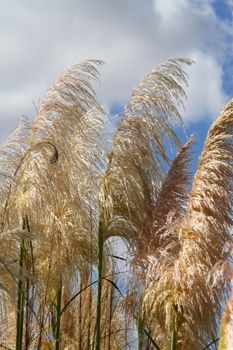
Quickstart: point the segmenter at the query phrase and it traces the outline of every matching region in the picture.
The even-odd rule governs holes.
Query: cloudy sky
[[[188,70],[190,80],[186,110],[183,114],[188,130],[196,129],[204,130],[218,114],[226,101],[233,96],[233,4],[232,0],[63,0],[0,0],[1,5],[0,20],[1,61],[0,70],[0,118],[1,124],[0,141],[17,126],[17,121],[23,113],[33,118],[35,111],[33,103],[37,105],[51,83],[66,67],[85,59],[93,58],[102,59],[106,63],[102,70],[101,85],[98,89],[98,95],[101,102],[114,111],[118,111],[126,101],[135,86],[146,73],[159,63],[173,57],[182,56],[193,58],[197,63]]]

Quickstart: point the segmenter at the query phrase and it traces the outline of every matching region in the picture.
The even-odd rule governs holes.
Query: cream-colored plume
[[[166,146],[177,147],[179,142],[174,130],[174,123],[181,122],[181,118],[176,105],[181,104],[185,94],[182,84],[187,83],[185,74],[181,67],[181,63],[192,64],[189,59],[174,59],[162,64],[145,76],[139,86],[134,90],[131,98],[123,111],[119,125],[114,135],[112,151],[109,156],[107,170],[104,179],[102,204],[103,203],[104,220],[107,224],[108,235],[117,234],[131,240],[141,232],[145,222],[151,215],[153,206],[161,188],[161,180],[164,175],[163,164],[168,161]]]
[[[30,287],[29,293],[33,306],[33,310],[28,306],[31,319],[30,327],[33,331],[37,343],[41,335],[41,342],[48,340],[46,336],[50,331],[50,316],[58,282],[61,278],[64,287],[79,275],[80,271],[90,273],[92,264],[96,264],[97,250],[97,233],[99,213],[98,193],[101,173],[103,169],[103,126],[106,120],[105,114],[97,102],[90,81],[97,80],[99,61],[86,61],[67,70],[51,87],[42,102],[32,127],[31,136],[28,131],[23,139],[17,130],[15,135],[17,144],[11,149],[11,139],[3,150],[3,156],[8,155],[3,160],[6,164],[7,176],[3,175],[5,198],[2,202],[2,216],[5,230],[22,229],[22,221],[27,219],[29,226],[30,234],[25,243],[28,262],[25,267],[25,276]],[[19,249],[18,240],[14,246],[14,259],[18,263]],[[12,162],[8,165],[8,158]]]
[[[210,277],[216,264],[224,258],[223,253],[224,245],[232,239],[229,229],[232,222],[231,217],[232,208],[233,152],[233,101],[230,101],[225,107],[218,119],[214,122],[208,133],[202,154],[199,160],[198,167],[194,180],[187,213],[184,218],[175,221],[169,230],[174,240],[149,258],[150,263],[147,273],[146,289],[144,299],[144,308],[153,331],[153,335],[162,349],[166,349],[169,344],[175,321],[178,330],[177,341],[177,349],[199,349],[209,343],[217,333],[217,325],[225,292],[223,284],[213,286]]]
[[[159,195],[152,209],[152,218],[145,223],[143,230],[135,242],[132,263],[132,277],[127,285],[127,291],[124,306],[127,314],[132,320],[137,318],[140,299],[144,289],[146,276],[148,273],[148,262],[150,269],[150,264],[147,257],[156,256],[158,252],[163,253],[163,249],[173,243],[174,238],[171,233],[174,223],[187,212],[187,203],[189,198],[191,174],[189,169],[192,156],[190,149],[193,143],[193,138],[190,138],[177,154],[165,178]],[[147,327],[150,325],[145,321]]]
[[[162,246],[166,246],[171,238],[169,233],[175,221],[187,213],[187,208],[190,191],[190,184],[191,178],[190,163],[192,159],[192,153],[190,150],[193,144],[193,138],[190,138],[177,154],[172,164],[164,181],[158,197],[152,209],[152,219],[146,222],[142,233],[137,243],[138,247],[138,259],[142,254],[141,258],[145,257],[145,255],[151,255],[156,254],[158,248],[162,248]]]
[[[104,121],[104,113],[96,101],[90,80],[97,79],[97,66],[102,63],[98,61],[87,61],[68,69],[51,87],[43,100],[33,124],[30,142],[30,149],[19,170],[19,182],[16,195],[11,199],[11,206],[18,209],[19,215],[27,215],[31,229],[37,236],[35,256],[41,256],[41,271],[45,272],[49,264],[48,259],[52,259],[52,265],[57,268],[56,275],[65,270],[69,271],[69,268],[75,261],[81,263],[83,259],[90,262],[96,257],[96,227],[98,227],[98,192],[99,174],[103,166],[101,131]],[[89,256],[92,250],[93,257]],[[53,247],[51,256],[51,245]]]

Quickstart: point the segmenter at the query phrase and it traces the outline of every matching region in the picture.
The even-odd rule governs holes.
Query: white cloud
[[[226,97],[222,87],[222,64],[227,53],[227,39],[230,34],[229,24],[221,22],[216,16],[209,0],[198,1],[186,0],[117,0],[42,0],[38,1],[24,0],[2,0],[0,18],[1,61],[0,70],[0,119],[6,130],[16,125],[16,120],[20,114],[28,113],[33,115],[34,111],[32,100],[38,101],[44,94],[50,83],[68,66],[81,60],[89,58],[102,58],[106,63],[103,69],[101,89],[97,90],[101,100],[109,106],[114,103],[124,103],[130,95],[131,91],[147,71],[153,68],[158,63],[171,57],[192,55],[196,57],[197,62],[191,73],[190,98],[185,116],[188,120],[204,117],[205,113],[213,115],[217,115]]]
[[[184,117],[188,122],[193,121],[197,121],[203,118],[215,119],[229,98],[224,92],[222,86],[223,73],[221,67],[212,56],[205,54],[200,51],[189,53],[189,55],[196,63],[192,67],[187,69],[189,76],[189,86],[187,90],[187,100],[185,106],[185,110]]]

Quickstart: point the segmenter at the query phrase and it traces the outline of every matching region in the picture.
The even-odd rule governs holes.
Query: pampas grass
[[[68,69],[52,84],[37,111],[35,119],[32,123],[22,117],[19,127],[0,149],[1,236],[0,257],[1,268],[0,281],[0,347],[19,350],[44,349],[67,350],[118,350],[137,348],[141,350],[160,349],[200,349],[211,343],[218,330],[218,322],[229,287],[226,276],[218,280],[218,268],[229,261],[230,255],[225,248],[232,240],[230,232],[232,221],[232,129],[233,106],[231,101],[210,128],[191,189],[190,161],[192,157],[193,138],[182,147],[175,131],[182,123],[179,107],[184,103],[187,78],[182,66],[193,63],[188,58],[177,58],[160,65],[143,78],[123,110],[111,143],[107,143],[108,117],[103,107],[99,105],[92,84],[98,82],[102,61],[92,60],[83,62]],[[124,272],[117,269],[114,259],[119,258],[111,252],[111,238],[120,236],[128,246],[130,276],[126,278],[123,287],[118,285],[118,275]],[[227,343],[231,300],[229,302],[222,320],[220,347]],[[177,155],[172,163],[168,156],[168,149],[177,150]]]
[[[166,349],[167,340],[174,331],[173,325],[176,321],[177,345],[181,348],[199,349],[212,340],[212,336],[217,334],[217,321],[220,317],[222,304],[225,294],[224,284],[212,285],[211,276],[216,264],[223,259],[227,259],[227,254],[223,255],[224,247],[226,243],[231,241],[230,227],[231,223],[232,193],[232,131],[233,103],[232,100],[224,109],[220,116],[214,123],[208,133],[202,154],[199,161],[190,196],[187,213],[181,218],[175,219],[169,233],[172,237],[171,241],[160,249],[159,254],[150,256],[150,260],[147,272],[147,278],[144,304],[146,312],[150,318],[150,323],[154,324],[153,334]]]

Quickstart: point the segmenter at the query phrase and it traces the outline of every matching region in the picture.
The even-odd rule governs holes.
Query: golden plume
[[[189,169],[192,158],[192,153],[190,150],[193,144],[193,138],[190,138],[182,148],[178,152],[165,178],[159,195],[152,209],[152,216],[145,224],[143,230],[135,241],[133,253],[132,266],[132,276],[127,286],[126,298],[123,304],[127,315],[132,320],[136,319],[139,312],[140,299],[144,288],[148,265],[148,256],[157,256],[160,251],[163,255],[163,249],[173,242],[174,238],[171,233],[174,222],[186,214],[190,190],[191,173]],[[149,323],[145,322],[146,327],[149,331]]]
[[[232,222],[231,217],[232,204],[233,150],[232,138],[233,134],[233,101],[230,101],[209,130],[194,180],[187,213],[184,217],[174,222],[170,231],[175,239],[153,256],[149,257],[150,262],[147,274],[146,288],[144,298],[144,309],[153,329],[153,334],[163,350],[169,345],[169,338],[175,340],[171,336],[176,329],[177,349],[197,349],[208,344],[217,332],[217,323],[221,309],[221,303],[224,299],[224,292],[223,284],[214,287],[209,278],[216,264],[227,256],[222,256],[224,245],[232,239],[229,229]]]
[[[14,193],[18,185],[18,169],[22,161],[28,150],[28,144],[31,131],[31,124],[26,117],[21,117],[18,128],[9,136],[4,144],[0,148],[0,189],[1,201],[0,206],[1,224],[0,235],[1,239],[0,252],[0,325],[1,332],[0,337],[0,343],[3,345],[13,346],[15,342],[16,327],[15,308],[15,303],[17,292],[17,283],[19,276],[18,257],[19,253],[19,241],[28,236],[27,230],[22,230],[19,224],[17,215],[14,209],[10,214],[9,207],[10,198]],[[14,228],[11,225],[11,220],[15,220]]]
[[[145,223],[145,226],[137,242],[138,250],[137,254],[143,254],[149,255],[156,254],[158,248],[162,248],[163,245],[167,245],[169,237],[168,233],[169,229],[168,228],[173,226],[174,221],[186,214],[187,210],[188,201],[190,193],[190,184],[191,178],[190,163],[192,159],[192,151],[189,151],[193,144],[193,139],[192,136],[178,152],[165,178],[159,195],[152,209],[152,217],[149,221]],[[147,251],[144,250],[146,246]]]
[[[13,189],[7,197],[7,204],[3,209],[4,223],[8,230],[18,229],[26,219],[30,233],[25,243],[25,247],[27,259],[23,272],[23,277],[25,281],[25,299],[29,298],[25,308],[28,312],[28,320],[25,319],[25,328],[30,321],[25,341],[40,347],[43,342],[52,344],[52,340],[48,340],[48,334],[51,327],[52,311],[55,305],[56,289],[59,281],[62,280],[62,290],[68,289],[70,283],[74,283],[78,275],[81,280],[80,271],[90,273],[92,265],[96,263],[97,249],[97,239],[96,234],[98,226],[99,210],[98,196],[99,182],[99,174],[103,168],[103,128],[106,118],[105,114],[97,102],[90,81],[97,80],[99,61],[86,61],[67,70],[50,88],[38,110],[27,145],[23,147],[17,138],[17,152],[21,151],[19,159],[13,168],[12,175],[17,175],[14,180],[15,184]],[[19,246],[18,241],[15,248],[17,262]],[[17,157],[9,151],[9,157]],[[31,334],[33,328],[34,340]]]
[[[174,131],[174,124],[182,121],[176,105],[182,104],[185,94],[182,84],[187,83],[186,76],[181,67],[181,63],[192,64],[189,59],[175,59],[159,66],[147,75],[133,92],[132,97],[124,109],[117,129],[113,137],[113,145],[108,157],[107,167],[103,179],[100,194],[100,207],[99,246],[99,257],[102,257],[103,243],[108,237],[116,235],[122,237],[132,243],[137,239],[143,229],[144,223],[153,215],[151,210],[161,187],[161,179],[164,175],[164,163],[169,163],[165,146],[175,147],[179,146],[179,141]],[[99,258],[98,298],[101,298],[101,286],[102,262]],[[100,337],[100,310],[97,310],[98,329],[97,336],[97,349],[99,349]]]
[[[19,170],[19,183],[17,192],[11,200],[11,206],[18,209],[20,215],[27,215],[32,232],[38,233],[35,256],[40,255],[43,269],[51,258],[50,254],[51,244],[59,254],[54,254],[53,259],[57,260],[59,268],[67,270],[72,262],[84,259],[91,261],[96,255],[96,225],[98,228],[98,176],[103,165],[102,150],[101,129],[104,123],[104,112],[96,101],[94,92],[91,86],[91,80],[97,80],[97,66],[101,65],[101,61],[86,61],[69,69],[56,81],[52,85],[42,102],[33,125],[29,151]],[[93,244],[93,257],[90,257],[90,244]],[[54,270],[55,275],[59,272]]]
[[[132,239],[134,235],[140,233],[146,220],[151,214],[151,210],[161,188],[161,179],[164,175],[164,162],[168,162],[165,144],[175,148],[179,145],[179,141],[174,131],[174,123],[181,122],[181,118],[176,104],[181,104],[185,94],[182,84],[187,83],[186,76],[181,67],[181,63],[192,64],[189,59],[174,59],[160,65],[145,76],[139,86],[134,90],[131,98],[123,111],[119,125],[114,135],[112,149],[109,155],[107,168],[103,182],[102,209],[104,221],[107,225],[107,235],[121,235],[128,239]]]

